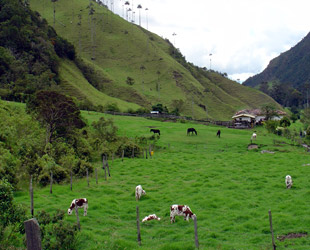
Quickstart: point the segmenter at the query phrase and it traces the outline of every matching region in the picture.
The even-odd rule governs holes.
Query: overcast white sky
[[[264,70],[271,59],[294,46],[310,32],[310,0],[194,0],[190,1],[180,0],[128,0],[131,8],[133,3],[135,14],[135,23],[139,25],[139,12],[136,8],[138,4],[142,4],[141,15],[141,24],[146,29],[148,19],[148,30],[170,40],[181,52],[185,56],[187,61],[191,62],[198,66],[210,68],[210,58],[211,60],[211,69],[228,74],[231,79],[242,82],[250,76],[257,74]],[[114,12],[123,17],[123,5],[126,0],[114,0]],[[110,7],[111,0],[104,0]]]

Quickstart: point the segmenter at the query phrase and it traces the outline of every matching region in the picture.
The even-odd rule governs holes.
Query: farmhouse
[[[234,120],[234,124],[238,126],[239,125],[247,126],[249,127],[253,127],[254,124],[259,124],[263,121],[265,120],[265,114],[259,109],[254,109],[252,110],[246,109],[236,112],[235,115],[231,118]],[[280,110],[277,110],[276,112],[277,114],[270,119],[272,120],[281,120],[286,114],[286,113]]]

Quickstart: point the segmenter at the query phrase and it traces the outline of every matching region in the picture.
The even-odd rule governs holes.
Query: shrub
[[[289,127],[290,125],[290,121],[288,117],[283,117],[280,121],[280,126],[283,127]]]
[[[68,249],[72,250],[76,249],[76,245],[77,225],[71,225],[63,221],[64,216],[65,212],[62,210],[57,210],[55,214],[52,216],[43,210],[43,211],[38,212],[37,219],[40,225],[42,242],[42,249],[54,250],[61,249]]]
[[[279,126],[279,122],[277,121],[271,120],[269,120],[265,122],[264,125],[265,127],[269,133],[276,133],[276,128]]]
[[[74,174],[80,177],[86,176],[86,171],[88,168],[88,172],[89,174],[93,172],[93,166],[88,162],[84,160],[80,160],[73,168],[72,170]]]
[[[104,108],[105,111],[118,112],[120,112],[120,110],[117,104],[115,103],[109,103],[105,105]]]

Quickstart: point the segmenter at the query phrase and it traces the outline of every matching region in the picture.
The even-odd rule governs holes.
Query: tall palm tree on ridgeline
[[[128,9],[126,6],[126,19],[128,22]],[[126,0],[125,5],[129,6],[131,4],[129,3],[131,2],[127,1]]]
[[[56,11],[55,6],[55,2],[59,0],[51,0],[52,3],[53,1],[53,27],[55,30],[55,13]]]
[[[141,26],[141,9],[142,7],[140,3],[137,7],[139,10],[139,26]]]

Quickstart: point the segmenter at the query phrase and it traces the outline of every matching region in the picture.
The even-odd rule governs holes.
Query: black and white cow
[[[137,201],[140,200],[141,196],[146,194],[145,189],[144,191],[141,185],[137,185],[139,186],[136,186],[135,191],[135,196]]]
[[[285,181],[287,189],[290,189],[291,188],[293,183],[292,178],[290,175],[287,175],[285,179]]]
[[[81,198],[79,199],[75,199],[72,201],[70,206],[68,210],[68,214],[71,215],[73,210],[75,210],[75,203],[77,206],[77,208],[83,208],[84,210],[84,216],[88,215],[87,214],[88,204],[88,200],[85,198]]]
[[[186,205],[172,205],[170,208],[170,219],[171,223],[174,223],[175,221],[175,216],[184,216],[184,220],[190,221],[189,220],[189,218],[193,219],[197,216],[196,215],[192,213],[191,209]]]

